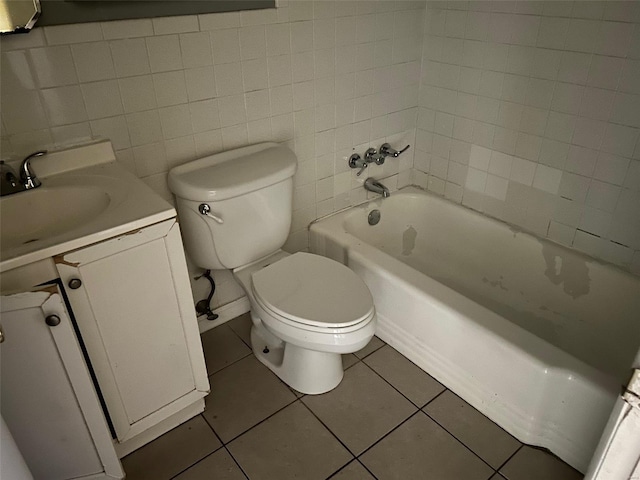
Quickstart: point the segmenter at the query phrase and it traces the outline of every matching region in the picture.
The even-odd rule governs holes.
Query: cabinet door
[[[54,286],[44,290],[2,297],[0,360],[1,413],[35,479],[123,478],[124,474],[115,452],[110,433],[69,319],[60,297]],[[46,322],[47,318],[54,320],[51,327]]]
[[[202,352],[190,293],[185,301],[184,287],[176,283],[176,273],[182,276],[181,263],[176,264],[170,253],[174,242],[180,240],[176,221],[168,221],[145,228],[117,238],[69,253],[55,260],[79,326],[118,438],[121,442],[131,438],[201,398],[208,388]]]

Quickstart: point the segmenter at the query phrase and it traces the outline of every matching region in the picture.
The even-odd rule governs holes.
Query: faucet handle
[[[350,157],[348,161],[348,164],[350,168],[358,168],[360,169],[356,175],[359,176],[361,175],[363,171],[367,168],[368,164],[366,161],[361,158],[359,154],[355,153],[350,156]]]
[[[384,155],[386,158],[386,156],[390,156],[396,158],[405,151],[410,148],[410,145],[408,145],[399,151],[393,149],[389,143],[384,143],[380,148],[380,154]]]

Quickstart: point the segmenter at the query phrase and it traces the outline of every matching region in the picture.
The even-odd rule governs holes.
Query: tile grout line
[[[353,458],[348,462],[342,468],[347,465],[352,461],[358,457],[344,444],[344,442],[320,419],[311,408],[299,399],[302,405],[320,422],[323,427],[327,429],[332,436],[351,454]],[[337,471],[332,474],[334,476]]]
[[[211,426],[202,413],[200,415],[205,421],[208,426],[220,442],[222,446],[220,448],[216,449],[214,453],[218,451],[223,447],[227,453],[238,467],[247,480],[249,478],[245,471],[229,450],[215,430],[212,425]]]
[[[362,359],[362,363],[367,366],[370,370],[378,376],[390,386],[404,398],[419,409],[423,408],[430,403],[436,398],[440,396],[444,391],[449,390],[445,386],[438,382],[444,389],[434,397],[425,403],[423,407],[421,407],[405,395],[380,373],[376,371],[373,367],[368,364]],[[427,372],[421,371],[433,378]]]
[[[368,447],[356,457],[360,461],[361,457],[378,444],[384,439],[412,418],[422,411],[418,408],[415,412],[410,415],[405,419],[384,435],[373,443],[373,444]],[[364,462],[363,465],[364,467]]]
[[[261,424],[286,408],[290,406],[294,403],[300,399],[296,398],[294,400],[288,403],[255,424],[236,435],[226,442],[220,441],[226,446],[257,426]],[[212,425],[207,421],[210,427],[210,428],[214,429]]]
[[[420,411],[429,418],[460,444],[466,449],[479,459],[491,469],[496,473],[496,469],[464,443],[454,435],[434,418],[422,409]],[[520,446],[518,449],[519,450]]]
[[[523,449],[525,444],[521,443],[520,447],[510,456],[500,465],[498,469],[496,469],[496,473],[502,474],[500,471],[511,459],[513,459],[518,452]]]

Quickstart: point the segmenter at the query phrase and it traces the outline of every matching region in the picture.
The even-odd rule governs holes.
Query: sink
[[[102,189],[92,186],[59,185],[54,187],[42,186],[36,189],[29,190],[5,197],[0,200],[0,243],[3,249],[10,249],[47,238],[54,237],[69,231],[94,219],[108,208],[111,201],[110,195]]]
[[[39,261],[52,261],[55,256],[125,234],[135,234],[143,227],[175,217],[176,213],[172,205],[152,190],[142,181],[117,162],[110,142],[102,141],[57,152],[50,152],[46,157],[34,159],[32,166],[42,184],[36,188],[0,197],[0,274]]]

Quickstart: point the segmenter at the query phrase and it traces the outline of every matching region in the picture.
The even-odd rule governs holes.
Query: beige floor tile
[[[246,477],[230,455],[224,448],[221,448],[181,474],[174,478],[174,480],[246,480]]]
[[[253,353],[227,324],[223,324],[208,331],[201,335],[207,370],[208,374],[211,375],[232,363]]]
[[[128,480],[162,480],[171,478],[221,447],[220,442],[211,429],[200,415],[179,426],[155,440],[125,457],[122,462]]]
[[[352,462],[330,478],[332,480],[376,480],[357,460],[352,461]]]
[[[285,480],[290,479],[323,480],[351,460],[352,456],[314,416],[299,402],[295,402],[227,445],[231,453],[251,480]]]
[[[505,466],[500,469],[500,473],[509,480],[578,480],[584,478],[581,474],[563,462],[552,455],[542,450],[525,445],[509,460]]]
[[[374,336],[367,346],[357,352],[353,354],[360,359],[362,359],[368,355],[374,352],[378,349],[385,345],[385,342],[384,342],[376,336]]]
[[[386,345],[367,357],[363,361],[372,368],[404,395],[417,405],[421,407],[446,389],[442,385],[390,346]]]
[[[416,411],[416,407],[407,400],[363,363],[359,363],[346,370],[341,384],[333,390],[322,395],[306,396],[301,400],[309,407],[354,454],[358,455],[398,425]]]
[[[501,475],[498,473],[494,474],[489,480],[505,480],[505,478]]]
[[[398,479],[407,480],[430,478],[440,480],[486,480],[492,475],[492,469],[450,435],[422,412],[417,413],[360,457],[360,461],[380,480]]]
[[[423,410],[459,440],[494,468],[499,468],[522,444],[505,431],[452,392],[446,391],[423,409]]]
[[[296,399],[295,395],[269,370],[251,355],[218,372],[210,377],[211,392],[206,398],[206,407],[203,415],[225,443],[269,416]]]
[[[244,314],[231,320],[227,323],[232,330],[245,342],[247,346],[251,347],[251,338],[250,334],[252,325],[251,317],[249,312]]]
[[[348,368],[352,366],[360,360],[354,355],[352,354],[343,354],[342,357],[343,368],[346,370]]]

